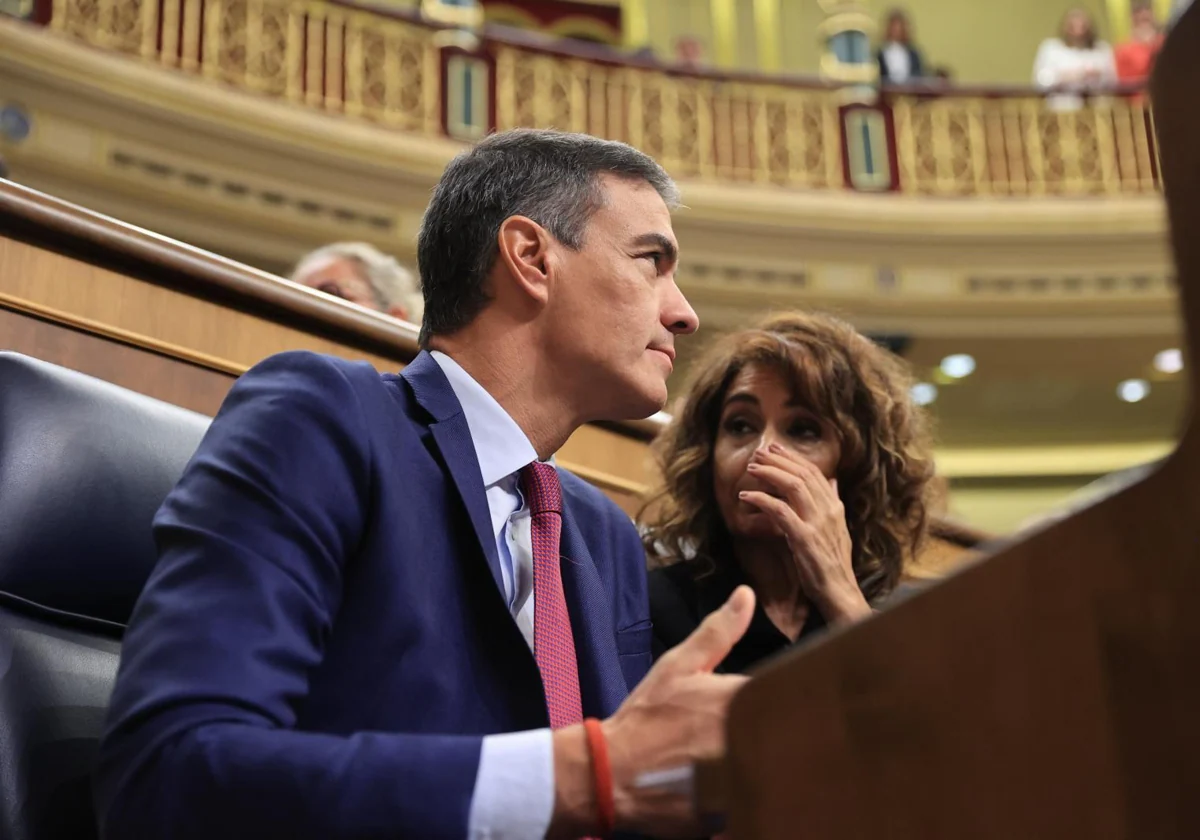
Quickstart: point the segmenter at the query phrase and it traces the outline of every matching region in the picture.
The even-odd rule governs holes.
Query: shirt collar
[[[461,406],[466,419],[485,488],[493,485],[537,459],[537,454],[527,436],[499,403],[456,362],[448,355],[436,350],[430,353],[445,375]]]

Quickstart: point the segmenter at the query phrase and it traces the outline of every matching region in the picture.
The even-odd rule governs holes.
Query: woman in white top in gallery
[[[910,23],[906,13],[898,9],[893,9],[886,15],[885,38],[877,53],[880,72],[880,81],[884,84],[904,84],[911,81],[920,80],[926,75],[923,57],[913,42]]]
[[[1116,82],[1116,71],[1113,53],[1109,45],[1097,38],[1095,25],[1089,12],[1079,7],[1067,12],[1062,23],[1059,37],[1046,39],[1040,46],[1034,65],[1034,83],[1045,90],[1067,91],[1083,91],[1101,88]],[[1054,104],[1060,107],[1079,107],[1082,101],[1078,96],[1058,96],[1053,98]]]

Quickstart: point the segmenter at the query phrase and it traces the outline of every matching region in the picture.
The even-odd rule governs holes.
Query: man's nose
[[[676,283],[672,281],[669,287],[662,311],[662,323],[672,333],[678,335],[685,335],[695,333],[699,326],[698,316]]]

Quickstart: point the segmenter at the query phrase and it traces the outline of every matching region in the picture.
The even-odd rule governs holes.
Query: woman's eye
[[[819,424],[811,422],[803,422],[793,425],[791,432],[792,436],[801,439],[818,439],[822,437],[822,430]]]
[[[729,433],[735,435],[742,435],[752,433],[754,430],[750,423],[743,419],[734,417],[726,421],[725,426],[725,430]]]

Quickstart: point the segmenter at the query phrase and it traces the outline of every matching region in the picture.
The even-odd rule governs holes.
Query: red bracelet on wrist
[[[615,829],[616,816],[612,773],[607,742],[599,720],[589,717],[584,722],[592,765],[598,816],[598,825],[601,837],[609,837]]]

